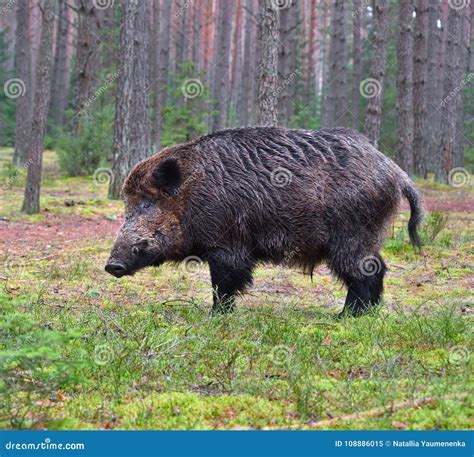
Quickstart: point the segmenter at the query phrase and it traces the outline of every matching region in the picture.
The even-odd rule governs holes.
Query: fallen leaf
[[[329,334],[323,339],[322,344],[322,345],[327,347],[331,346],[332,338],[333,337]]]
[[[392,427],[399,430],[403,430],[407,428],[407,424],[400,422],[396,421],[392,421]]]

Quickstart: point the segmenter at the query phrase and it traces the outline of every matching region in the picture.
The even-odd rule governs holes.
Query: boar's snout
[[[137,257],[139,250],[129,239],[125,239],[120,233],[113,247],[105,268],[106,272],[118,278],[123,276],[132,274],[135,270],[136,257]]]
[[[105,267],[106,272],[118,278],[128,275],[133,275],[136,271],[149,266],[158,266],[163,262],[164,258],[162,250],[159,244],[152,239],[148,239],[143,236],[138,236],[134,233],[130,236],[122,230],[119,234],[115,242]]]
[[[125,266],[123,264],[116,262],[109,262],[105,267],[105,271],[114,276],[118,278],[119,278],[127,274],[127,270]]]

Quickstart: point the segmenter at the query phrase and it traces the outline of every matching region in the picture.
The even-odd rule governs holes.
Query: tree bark
[[[179,73],[182,65],[186,59],[187,53],[186,54],[187,44],[187,31],[186,29],[188,12],[187,10],[189,5],[188,0],[183,0],[175,5],[179,8],[177,8],[177,12],[173,14],[176,16],[178,24],[175,32],[176,36],[175,47],[176,45],[175,64],[175,73]],[[171,18],[167,19],[165,20],[170,20]]]
[[[32,85],[31,66],[31,51],[29,35],[29,30],[30,10],[28,1],[23,1],[18,4],[17,15],[16,41],[15,54],[15,74],[17,78],[24,82],[25,93],[16,99],[16,113],[15,150],[13,158],[13,163],[20,166],[25,164],[29,141],[31,132],[32,112],[32,102],[34,97],[34,93]]]
[[[38,63],[36,73],[36,87],[34,101],[31,136],[28,148],[27,161],[28,168],[24,199],[22,210],[28,214],[34,214],[40,212],[40,192],[42,165],[43,147],[43,142],[46,126],[50,96],[53,49],[53,41],[56,7],[56,0],[44,0],[42,8],[42,30]]]
[[[67,12],[68,8],[66,0],[59,0],[59,4],[58,23],[56,35],[55,54],[52,81],[50,114],[56,126],[62,126],[64,122],[67,105],[69,84],[69,68],[68,45],[68,40],[70,23]]]
[[[353,63],[352,82],[352,127],[356,130],[360,130],[361,126],[360,111],[360,85],[362,78],[362,40],[361,36],[362,30],[362,16],[363,12],[362,7],[362,0],[353,0]]]
[[[295,101],[291,94],[296,83],[295,79],[296,75],[296,37],[297,15],[297,6],[293,3],[285,9],[280,10],[279,39],[278,64],[278,83],[281,88],[280,95],[278,101],[278,121],[280,125],[287,126],[290,118],[293,112],[293,106]]]
[[[264,126],[276,125],[278,120],[277,117],[277,105],[278,101],[277,86],[278,64],[278,16],[276,8],[274,8],[272,0],[259,0],[259,10],[258,39],[260,43],[259,76],[258,83],[257,124]]]
[[[428,38],[427,61],[428,68],[427,72],[425,94],[424,99],[426,107],[425,115],[423,151],[427,172],[434,172],[436,159],[435,158],[439,140],[440,118],[440,106],[442,94],[442,86],[439,85],[440,63],[440,50],[442,46],[441,37],[441,30],[438,26],[438,23],[441,19],[441,4],[437,1],[430,1],[428,7]]]
[[[121,7],[122,18],[120,39],[118,88],[116,100],[116,116],[114,126],[112,179],[109,188],[109,198],[119,198],[124,180],[133,166],[138,162],[148,157],[150,150],[150,130],[148,114],[148,64],[149,32],[146,19],[148,13],[147,9],[137,3],[127,0],[121,0]]]
[[[228,102],[229,100],[228,93],[230,65],[230,50],[232,18],[234,2],[218,2],[217,20],[218,20],[216,37],[215,41],[216,47],[216,51],[214,55],[212,88],[213,98],[217,102],[216,113],[211,120],[211,131],[216,131],[225,128],[227,119]]]
[[[471,7],[470,28],[470,38],[469,51],[469,55],[468,72],[470,73],[474,73],[474,6],[471,1]]]
[[[374,17],[373,52],[370,74],[374,81],[375,91],[368,100],[366,113],[365,126],[365,133],[371,143],[376,147],[378,147],[382,114],[383,89],[387,56],[387,44],[389,16],[389,4],[388,0],[378,0],[375,2]]]
[[[329,126],[342,126],[346,125],[347,109],[347,97],[346,93],[347,87],[347,62],[345,20],[345,6],[343,0],[335,0],[331,20],[331,37],[329,55],[329,73],[328,96],[326,106],[326,112],[325,123]]]
[[[450,8],[449,11],[446,38],[446,45],[444,69],[444,79],[441,117],[442,121],[441,126],[441,137],[437,156],[436,167],[436,180],[443,182],[448,182],[449,172],[454,168],[454,149],[456,141],[456,126],[458,106],[456,94],[462,82],[462,74],[460,70],[461,65],[462,47],[462,26],[464,13],[463,9]]]
[[[170,54],[171,9],[172,1],[163,1],[161,7],[161,16],[163,20],[159,30],[158,47],[157,67],[158,72],[156,84],[155,103],[155,115],[153,147],[159,150],[161,143],[161,138],[163,122],[164,109],[166,105],[167,95],[167,88],[169,72]]]
[[[306,98],[307,102],[312,101],[315,93],[315,79],[317,62],[315,59],[315,53],[316,45],[315,41],[316,25],[315,27],[317,13],[316,8],[316,0],[310,0],[310,10],[309,14],[310,18],[309,32],[308,43],[308,60],[307,58],[308,66],[307,77],[305,90],[306,94]]]
[[[427,12],[428,0],[416,0],[415,3],[416,16],[415,21],[415,32],[413,56],[414,56],[413,75],[413,101],[414,123],[413,155],[414,159],[414,168],[415,174],[422,177],[426,177],[426,158],[423,153],[424,149],[424,138],[425,134],[424,129],[426,110],[425,112],[424,93],[427,74],[427,46],[428,16]]]
[[[413,140],[414,128],[413,105],[413,15],[414,8],[413,0],[401,0],[399,3],[399,21],[397,37],[397,54],[398,66],[397,89],[397,141],[396,157],[398,165],[411,176],[414,170],[413,165]]]
[[[194,2],[194,9],[192,37],[192,60],[195,65],[195,71],[200,73],[201,69],[201,65],[199,49],[201,44],[201,33],[202,25],[201,21],[202,17],[202,12],[203,3],[199,2]]]
[[[97,10],[94,6],[93,0],[78,0],[78,22],[76,62],[75,75],[77,87],[76,92],[75,109],[75,113],[73,121],[73,131],[79,135],[80,117],[83,115],[86,104],[92,95],[95,87],[97,72],[100,61],[100,57],[98,51],[99,45],[98,36],[99,20],[97,14]]]
[[[242,67],[242,48],[240,38],[242,36],[241,24],[242,8],[242,4],[241,0],[236,0],[236,6],[235,23],[233,35],[232,52],[231,88],[230,92],[232,99],[232,126],[235,127],[238,122],[240,100],[239,97],[239,90],[241,83],[242,72],[240,71]]]
[[[469,30],[471,18],[468,16],[469,10],[468,5],[463,9],[464,15],[461,26],[461,40],[460,61],[458,79],[461,81],[460,88],[455,96],[457,105],[456,142],[455,140],[454,155],[454,167],[464,167],[464,152],[465,140],[464,131],[465,101],[465,90],[467,83],[467,73],[469,69],[469,48],[468,41],[469,37],[466,32]],[[474,7],[471,3],[471,9]]]
[[[246,0],[244,11],[244,43],[243,58],[240,101],[240,125],[245,126],[249,125],[251,117],[251,110],[253,106],[254,96],[254,74],[252,70],[252,64],[254,51],[255,36],[253,0]]]

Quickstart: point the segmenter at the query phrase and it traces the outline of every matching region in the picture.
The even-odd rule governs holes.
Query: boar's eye
[[[147,210],[151,208],[152,207],[152,203],[148,201],[146,201],[142,203],[141,206],[143,210]]]
[[[148,246],[148,242],[147,240],[143,240],[133,245],[131,251],[134,256],[138,255],[141,251],[145,250]]]

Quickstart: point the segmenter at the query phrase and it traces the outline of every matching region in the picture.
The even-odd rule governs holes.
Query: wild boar
[[[421,247],[417,230],[422,214],[421,201],[413,182],[395,163],[373,147],[363,135],[346,128],[330,128],[318,130],[300,130],[275,127],[256,127],[225,130],[207,135],[188,143],[167,148],[139,163],[132,169],[122,188],[126,207],[125,217],[105,268],[107,272],[117,277],[129,275],[147,266],[158,266],[167,261],[181,261],[195,255],[209,264],[214,300],[212,312],[228,312],[234,308],[234,296],[252,284],[252,271],[259,262],[297,266],[312,274],[314,267],[324,261],[336,276],[344,282],[348,290],[342,314],[359,315],[380,303],[386,266],[379,252],[382,247],[386,230],[396,213],[402,196],[408,200],[411,212],[408,227],[409,236],[414,246]]]

